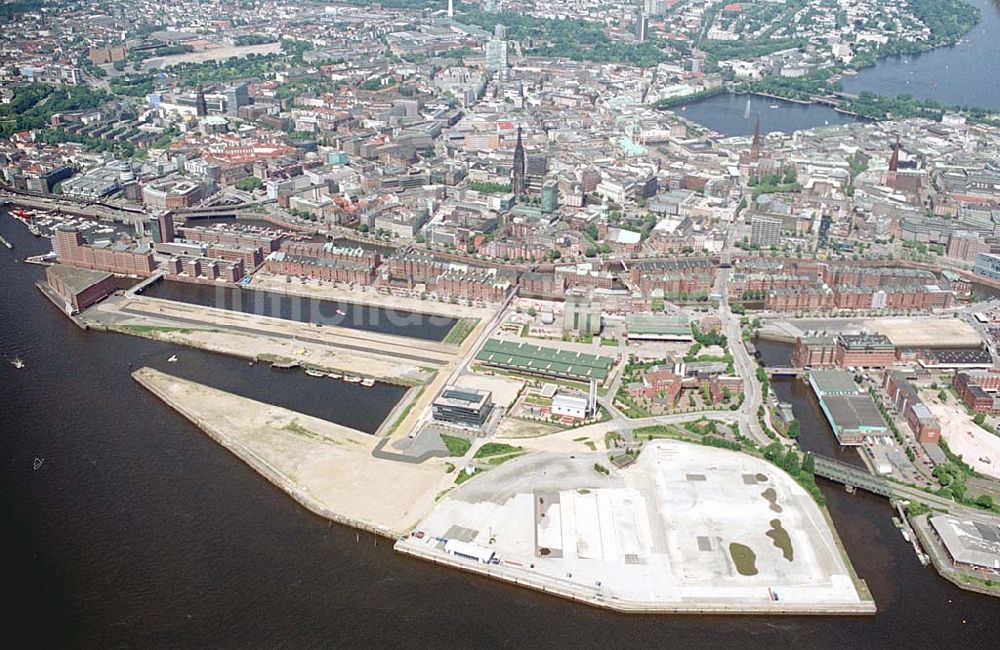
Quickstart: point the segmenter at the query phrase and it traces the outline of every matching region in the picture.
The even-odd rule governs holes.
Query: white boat
[[[326,373],[310,368],[305,369],[305,374],[311,377],[315,377],[319,378],[326,377]]]
[[[348,383],[360,383],[362,380],[362,378],[357,376],[345,376],[343,380]]]
[[[23,360],[19,357],[15,357],[11,362],[14,367],[18,369],[21,369],[25,367],[25,364]]]
[[[331,379],[341,379],[343,375],[338,373],[326,373],[326,376]]]
[[[361,385],[365,387],[371,387],[375,385],[375,380],[370,378],[365,378],[361,380]]]
[[[780,108],[780,106],[776,104],[773,104],[768,107],[771,109],[776,109]]]
[[[337,309],[336,311],[337,315],[342,316],[346,316],[346,312],[340,309]]]
[[[174,363],[178,361],[178,357],[175,355],[171,355],[168,359],[167,361],[170,363]]]

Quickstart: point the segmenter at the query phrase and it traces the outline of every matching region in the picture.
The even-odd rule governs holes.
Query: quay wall
[[[186,408],[182,402],[174,399],[158,385],[154,378],[159,372],[146,368],[142,368],[131,373],[134,380],[203,431],[216,442],[228,450],[301,505],[311,512],[330,521],[392,539],[398,539],[398,533],[381,524],[345,516],[332,511],[303,490],[287,477],[253,452],[227,436],[212,424]]]
[[[415,543],[403,538],[395,546],[395,550],[400,553],[439,565],[474,573],[595,607],[631,614],[693,614],[738,615],[872,615],[876,613],[875,603],[869,600],[856,603],[796,604],[784,602],[748,603],[722,603],[700,602],[657,603],[623,600],[616,597],[604,598],[596,590],[592,591],[511,567],[476,563],[422,547],[422,543]]]

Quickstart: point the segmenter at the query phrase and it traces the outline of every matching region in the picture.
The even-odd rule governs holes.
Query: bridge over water
[[[894,485],[882,478],[874,476],[867,471],[823,456],[815,455],[815,475],[852,487],[863,489],[872,493],[890,498],[895,498],[899,495]]]

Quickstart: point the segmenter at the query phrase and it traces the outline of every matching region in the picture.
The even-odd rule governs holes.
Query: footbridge
[[[889,498],[894,498],[898,496],[895,486],[884,479],[874,476],[864,469],[856,467],[822,456],[815,455],[815,475],[844,484],[846,486],[862,489],[875,494]]]

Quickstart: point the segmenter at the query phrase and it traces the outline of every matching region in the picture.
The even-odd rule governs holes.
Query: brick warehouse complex
[[[65,301],[64,308],[67,313],[71,314],[80,312],[114,292],[116,288],[116,282],[114,277],[111,273],[71,267],[61,264],[57,264],[46,268],[46,282],[53,291]]]
[[[883,368],[891,365],[896,361],[895,348],[889,339],[883,335],[873,335],[869,334],[853,335],[844,334],[837,337],[835,356],[836,364],[843,367]]]
[[[792,363],[797,367],[824,368],[837,366],[844,367],[885,368],[896,362],[896,349],[887,336],[874,334],[862,334],[856,335],[842,334],[835,337],[829,334],[808,334],[797,338],[793,348]]]
[[[891,371],[886,373],[883,386],[898,413],[902,414],[910,428],[915,434],[920,443],[939,443],[941,432],[940,422],[932,415],[927,406],[923,404],[914,388],[909,382],[904,374],[898,371]]]
[[[60,262],[74,266],[124,275],[146,276],[152,274],[155,268],[153,253],[148,247],[138,247],[121,244],[102,243],[93,245],[87,244],[82,234],[78,229],[68,226],[62,226],[56,229],[53,241],[53,249],[57,254]]]
[[[983,371],[985,372],[962,372],[955,375],[954,386],[959,396],[968,407],[976,413],[993,414],[1000,414],[1000,401],[997,397],[1000,390],[1000,372]]]

